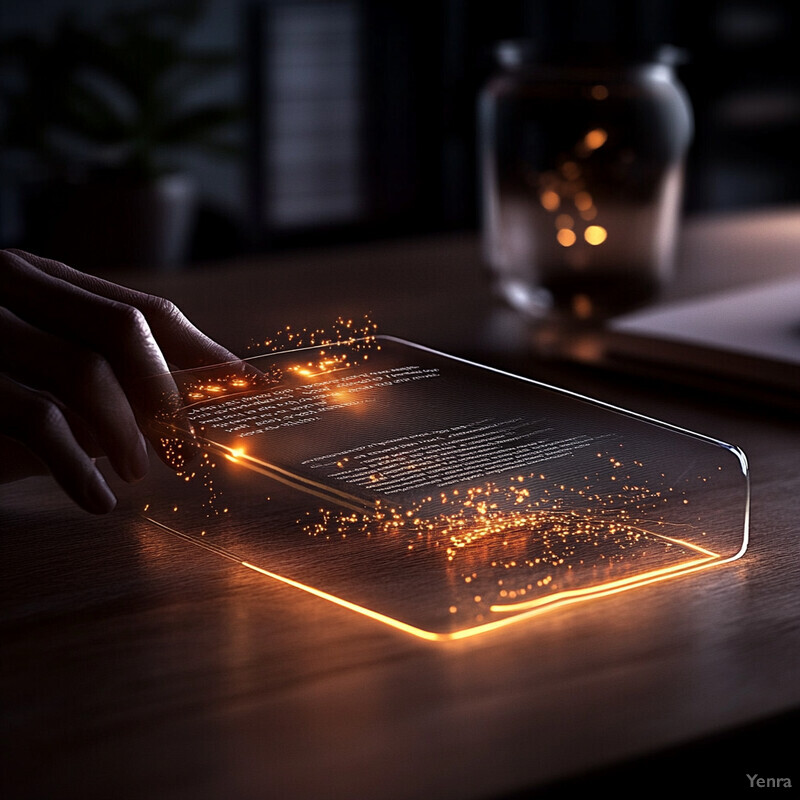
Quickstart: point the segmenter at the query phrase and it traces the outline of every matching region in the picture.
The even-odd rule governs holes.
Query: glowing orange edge
[[[718,554],[694,544],[676,538],[655,534],[658,537],[706,555],[701,559],[658,569],[603,584],[599,586],[580,589],[568,590],[533,600],[507,604],[495,604],[489,607],[491,612],[502,613],[538,608],[574,598],[579,599],[608,594],[663,579],[678,574],[695,571],[705,565],[720,558]]]
[[[490,610],[497,612],[508,612],[520,607],[527,608],[526,611],[469,628],[447,633],[438,633],[425,630],[356,604],[316,588],[267,570],[240,558],[231,552],[207,543],[169,527],[149,517],[143,518],[169,532],[198,546],[212,551],[258,573],[308,593],[423,640],[440,642],[461,640],[508,626],[560,607],[592,598],[605,596],[716,566],[735,560],[742,555],[742,551],[727,559],[721,559],[718,555],[691,545],[695,549],[708,553],[708,557],[661,569],[595,587],[564,592],[524,604],[512,606],[491,606]]]
[[[706,554],[704,558],[652,571],[598,586],[561,592],[547,597],[521,603],[490,606],[490,612],[505,613],[524,610],[518,614],[473,627],[449,633],[437,633],[424,630],[337,597],[328,593],[261,568],[222,548],[211,545],[167,526],[149,517],[144,516],[148,521],[177,536],[234,561],[250,569],[392,627],[428,641],[453,641],[467,638],[520,622],[555,608],[597,597],[602,597],[735,561],[746,552],[749,536],[749,517],[750,487],[748,478],[745,511],[744,540],[740,549],[735,555],[722,559],[719,555],[695,545],[665,536],[661,537]],[[225,457],[234,462],[246,460],[253,469],[289,485],[297,485],[275,474],[276,467],[249,456],[240,449],[209,442],[222,450]],[[717,444],[715,440],[691,432],[677,426],[657,423],[665,427]],[[737,449],[729,449],[738,458],[744,475],[748,476],[746,455]],[[420,350],[449,358],[434,350],[418,345],[410,345]],[[597,406],[619,411],[615,406],[597,401],[589,401]],[[626,411],[630,416],[651,422],[652,418]],[[505,371],[489,368],[493,372],[519,379]],[[487,369],[464,359],[456,359],[462,363]],[[590,399],[576,393],[567,393],[584,401]],[[388,340],[409,344],[393,337],[380,337]],[[534,384],[545,385],[531,379],[521,379]],[[351,505],[350,509],[364,510]],[[357,339],[351,339],[343,344],[351,343]],[[377,337],[365,337],[371,341]],[[312,494],[324,496],[312,490]],[[339,495],[349,496],[337,491]]]
[[[717,561],[715,556],[648,573],[629,579],[588,589],[561,593],[541,600],[538,606],[519,614],[450,633],[438,633],[421,629],[393,618],[264,569],[245,561],[240,562],[243,566],[365,616],[425,640],[439,642],[460,640],[502,628],[517,623],[562,606],[590,599],[619,593],[626,590],[691,573],[725,563],[730,560]],[[509,607],[491,606],[490,611],[510,611]]]

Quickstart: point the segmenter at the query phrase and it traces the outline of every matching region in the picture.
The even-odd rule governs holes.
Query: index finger
[[[5,279],[0,287],[0,299],[12,312],[38,329],[79,344],[87,351],[98,353],[105,357],[128,398],[140,426],[156,446],[160,438],[153,426],[161,419],[180,419],[182,402],[166,360],[183,367],[234,361],[241,363],[235,356],[200,332],[168,301],[83,274],[62,264],[25,253],[5,251],[0,254]]]
[[[194,326],[172,302],[163,298],[130,289],[78,271],[62,263],[21,251],[7,251],[25,264],[32,266],[40,275],[27,274],[23,280],[36,282],[43,296],[53,300],[57,308],[48,308],[48,315],[41,314],[41,303],[27,293],[15,292],[12,298],[18,314],[47,329],[51,320],[59,329],[75,331],[80,336],[96,331],[96,326],[87,325],[59,301],[59,295],[73,287],[88,293],[88,297],[96,296],[138,310],[144,317],[148,330],[131,313],[118,308],[116,319],[108,312],[113,324],[133,332],[147,348],[149,357],[142,364],[146,373],[153,375],[167,370],[167,363],[180,368],[187,368],[240,360],[237,356],[211,339]],[[88,305],[88,298],[73,292],[71,302]],[[154,339],[163,358],[153,351],[148,338]]]

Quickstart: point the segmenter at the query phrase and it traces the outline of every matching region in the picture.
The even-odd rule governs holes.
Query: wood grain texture
[[[3,563],[0,678],[0,794],[10,798],[494,798],[680,744],[800,707],[800,495],[797,476],[800,430],[796,418],[706,395],[527,360],[513,361],[518,370],[740,445],[750,457],[752,472],[751,547],[746,557],[732,565],[563,609],[477,639],[441,644],[422,642],[263,577],[146,524],[138,516],[141,496],[121,486],[121,506],[112,516],[95,519],[73,508],[45,478],[0,487],[0,556]],[[320,265],[355,263],[352,280],[383,271],[361,298],[376,303],[382,288],[387,317],[397,320],[417,277],[433,293],[419,302],[431,315],[439,305],[442,316],[409,318],[400,333],[445,346],[457,342],[475,351],[476,321],[484,311],[478,261],[466,241],[437,241],[390,248],[384,262],[375,250],[311,259],[306,266],[320,280],[311,300],[298,292],[309,280],[295,260],[271,273],[254,264],[234,268],[223,281],[217,272],[151,280],[152,287],[194,308],[198,323],[215,307],[217,330],[234,342],[256,318],[259,303],[276,305],[264,318],[276,319],[293,297],[308,304],[297,316],[333,308],[337,296],[353,299]],[[744,772],[758,771],[764,754],[754,750],[752,763],[724,763],[719,785],[746,786]],[[462,315],[457,295],[444,291],[458,272],[466,272]],[[220,285],[212,301],[203,294]]]

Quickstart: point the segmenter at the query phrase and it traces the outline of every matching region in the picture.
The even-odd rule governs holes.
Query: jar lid
[[[675,66],[686,62],[688,58],[686,51],[668,44],[575,42],[557,42],[545,43],[530,39],[512,39],[500,41],[495,47],[495,55],[499,63],[507,69],[516,69],[529,65],[542,65],[584,67],[628,67],[647,64],[659,64],[667,66]]]

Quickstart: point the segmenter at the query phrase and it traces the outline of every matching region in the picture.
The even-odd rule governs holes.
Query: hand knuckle
[[[20,421],[23,427],[28,429],[29,434],[28,438],[35,439],[46,439],[52,436],[63,427],[65,419],[62,410],[54,401],[44,394],[35,391],[19,411]]]
[[[159,318],[168,322],[179,321],[183,319],[183,314],[175,303],[169,299],[153,295],[148,296],[148,304],[153,314]]]
[[[144,338],[149,338],[150,333],[148,324],[144,313],[134,306],[121,303],[117,303],[114,307],[114,311],[111,323],[115,326],[117,335],[122,339],[127,341],[134,340],[140,340]]]

